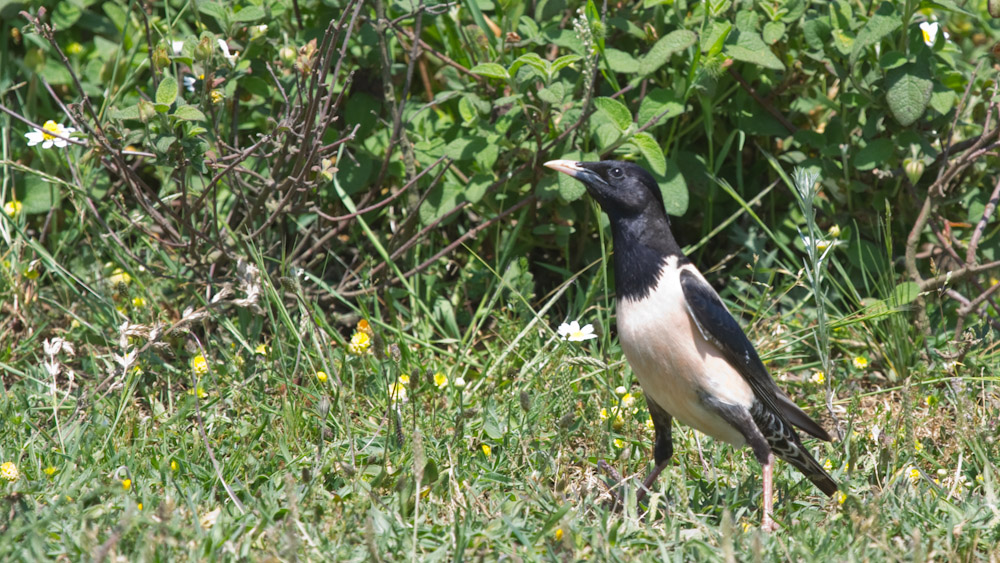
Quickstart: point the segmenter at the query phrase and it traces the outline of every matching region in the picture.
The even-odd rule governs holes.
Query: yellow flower
[[[623,440],[620,438],[616,438],[614,441],[614,447],[618,449],[623,449],[625,444]]]
[[[398,378],[398,382],[401,384],[405,385],[409,385],[410,381],[410,379],[409,375],[404,374],[400,374]]]
[[[492,454],[492,450],[490,446],[486,444],[482,444],[481,447],[483,454],[488,457]]]
[[[348,348],[349,352],[358,356],[364,355],[368,350],[371,344],[370,336],[364,332],[355,332],[352,336]]]
[[[559,528],[555,530],[554,536],[556,541],[561,541],[564,535],[563,528]]]
[[[209,366],[207,360],[202,354],[198,354],[192,359],[191,364],[192,369],[197,376],[203,376],[207,374],[209,370]]]
[[[171,460],[169,465],[171,470],[176,472],[179,468],[179,463],[175,460]]]
[[[914,444],[914,448],[915,452],[919,453],[923,451],[923,446],[920,440],[919,439],[915,439]]]
[[[108,278],[109,283],[114,287],[121,285],[127,286],[131,283],[132,279],[130,275],[127,272],[120,268],[116,268]]]
[[[13,462],[8,461],[3,463],[0,467],[0,477],[10,482],[16,481],[20,475],[18,470],[16,466]]]
[[[818,370],[814,372],[812,378],[811,376],[811,381],[816,384],[823,384],[825,381],[825,372]]]
[[[53,466],[47,466],[43,471],[46,475],[50,477],[54,475],[56,473],[57,469]]]
[[[129,491],[132,487],[132,483],[131,479],[125,479],[121,481],[122,487],[125,491]]]
[[[356,327],[356,331],[364,333],[369,336],[373,336],[373,330],[371,327],[369,322],[365,319],[358,320]]]
[[[132,306],[135,308],[143,308],[146,306],[146,302],[144,298],[140,296],[137,296],[132,299]]]
[[[199,399],[207,397],[207,393],[202,386],[198,385],[196,389],[188,389],[187,392],[188,395],[193,396],[196,394]]]
[[[919,481],[921,477],[919,470],[915,467],[911,466],[908,471],[907,475],[909,480],[911,484],[916,485]]]
[[[266,344],[262,343],[255,348],[255,354],[260,355],[266,356],[267,354],[267,348]]]
[[[434,384],[440,389],[445,388],[448,384],[448,379],[446,375],[441,372],[434,373]]]
[[[925,399],[925,403],[928,407],[932,407],[936,406],[939,402],[939,400],[937,396],[933,395],[928,395]]]
[[[826,471],[830,471],[833,467],[832,462],[828,457],[824,462],[823,467]]]
[[[829,228],[828,233],[831,237],[835,238],[839,238],[841,234],[841,230],[839,226],[839,225],[834,224]]]
[[[16,200],[12,200],[4,204],[4,213],[10,217],[14,218],[21,213],[23,207],[22,203]]]
[[[653,431],[655,430],[655,426],[653,421],[651,417],[646,420],[645,425],[648,430]]]
[[[847,495],[844,492],[840,491],[837,494],[837,500],[838,504],[843,505],[847,499]]]
[[[394,405],[404,403],[407,401],[407,393],[405,385],[397,382],[390,385],[390,399]]]
[[[217,104],[221,103],[224,99],[224,95],[222,91],[218,89],[214,89],[209,93],[212,104]]]
[[[613,416],[612,423],[612,427],[617,430],[624,426],[624,420],[618,407],[613,407],[610,412],[606,408],[602,408],[599,415],[601,421],[606,421]]]
[[[319,382],[324,383],[326,382],[328,378],[327,374],[323,371],[317,371],[316,373],[316,377]]]
[[[140,511],[144,510],[143,509],[143,505],[142,503],[138,503],[137,505],[137,509]]]
[[[869,363],[867,358],[862,356],[854,357],[853,364],[857,369],[866,369]]]
[[[631,408],[634,404],[636,399],[631,393],[627,393],[623,395],[620,401],[620,406],[624,409]]]
[[[25,134],[29,147],[41,143],[43,149],[48,149],[54,146],[58,148],[66,147],[68,143],[63,137],[68,137],[77,130],[72,127],[66,127],[52,120],[48,120],[43,125],[41,129],[35,129]]]
[[[65,51],[68,54],[73,56],[81,54],[83,51],[83,46],[78,42],[74,41],[67,45]]]

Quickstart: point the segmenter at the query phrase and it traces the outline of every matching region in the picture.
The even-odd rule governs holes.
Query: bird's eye
[[[623,173],[622,169],[618,167],[615,167],[611,169],[609,173],[611,177],[615,178],[619,178],[623,177]]]

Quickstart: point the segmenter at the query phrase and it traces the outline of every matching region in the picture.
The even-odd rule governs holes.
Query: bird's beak
[[[566,174],[582,182],[587,186],[591,186],[598,185],[603,182],[599,176],[584,166],[584,163],[570,160],[552,160],[544,163],[544,166]]]

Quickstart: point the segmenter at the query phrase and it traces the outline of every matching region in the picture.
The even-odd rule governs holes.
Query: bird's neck
[[[665,216],[659,217],[641,217],[611,219],[615,257],[614,257],[617,299],[641,300],[650,295],[657,285],[664,265],[669,257],[678,257],[678,263],[686,263],[687,259],[672,234]]]

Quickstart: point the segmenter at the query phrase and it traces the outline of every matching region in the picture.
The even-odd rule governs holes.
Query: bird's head
[[[588,191],[597,201],[608,215],[613,218],[627,218],[659,211],[665,216],[663,197],[657,182],[651,174],[639,165],[630,162],[609,160],[596,162],[580,162],[569,160],[554,160],[544,163],[546,167],[565,173],[583,183]]]

